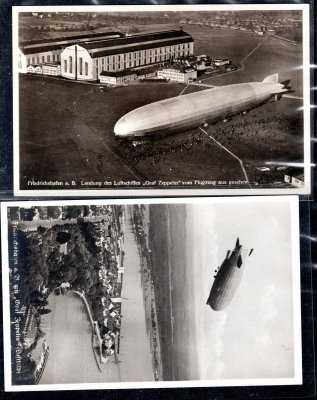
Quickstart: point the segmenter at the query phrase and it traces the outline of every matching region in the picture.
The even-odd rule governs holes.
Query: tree
[[[49,313],[53,310],[49,309],[39,309],[38,312],[40,315],[44,315]]]
[[[38,307],[44,307],[48,305],[48,301],[45,299],[43,300],[37,299],[33,300],[32,301],[33,306]]]
[[[48,209],[48,218],[56,219],[60,217],[61,213],[61,211],[59,207],[57,206],[49,206]]]
[[[67,243],[70,240],[71,236],[68,232],[62,231],[63,232],[58,232],[56,237],[56,241],[61,244]]]

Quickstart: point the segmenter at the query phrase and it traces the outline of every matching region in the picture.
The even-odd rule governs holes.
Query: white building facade
[[[41,52],[33,54],[25,54],[20,50],[19,49],[18,56],[18,72],[24,73],[28,73],[27,68],[29,65],[40,64],[55,62],[59,62],[60,60],[60,55],[62,50],[56,50]]]
[[[46,41],[35,41],[21,42],[18,47],[18,72],[23,73],[27,73],[27,67],[31,64],[39,64],[60,62],[62,50],[66,47],[77,43],[88,42],[121,37],[124,35],[119,32],[106,32],[104,33],[85,34],[83,35],[69,36],[58,39],[49,39]]]
[[[127,69],[136,68],[148,65],[163,63],[175,57],[184,56],[193,54],[193,40],[190,35],[181,30],[131,36],[102,41],[86,43],[79,45],[73,45],[65,48],[61,54],[61,75],[69,79],[86,80],[100,80],[100,75],[103,71],[110,72],[123,71]]]
[[[27,72],[29,73],[42,74],[43,72],[42,66],[40,65],[32,65],[32,64],[27,67]]]
[[[173,67],[169,68],[164,68],[158,71],[158,78],[165,79],[177,82],[186,83],[191,80],[193,80],[197,79],[197,71],[193,68],[187,68],[179,67],[181,68]]]
[[[60,76],[61,74],[61,67],[59,63],[47,63],[42,65],[42,71],[43,75]]]
[[[127,84],[131,82],[137,81],[137,74],[133,71],[125,70],[127,71],[122,71],[110,72],[104,71],[99,75],[100,83],[103,83],[113,85],[118,85]]]
[[[74,45],[64,49],[61,55],[61,75],[66,78],[70,79],[83,80],[94,80],[92,59],[90,55],[86,49],[78,45]]]
[[[102,71],[113,72],[120,71],[163,63],[178,57],[193,55],[193,38],[181,29],[128,36],[124,36],[118,32],[102,33],[63,38],[56,40],[49,40],[45,42],[31,42],[20,44],[18,56],[18,71],[26,74],[29,65],[41,64],[61,63],[61,76],[69,79],[90,81],[99,79]]]

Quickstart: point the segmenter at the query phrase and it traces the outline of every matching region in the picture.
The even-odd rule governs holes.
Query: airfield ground
[[[156,182],[156,188],[159,180],[188,182],[188,188],[192,180],[216,181],[220,185],[230,181],[244,181],[245,177],[239,163],[211,139],[210,135],[243,160],[250,181],[264,186],[281,187],[286,171],[260,172],[257,168],[267,166],[267,162],[280,163],[303,162],[303,142],[302,87],[302,46],[271,37],[266,38],[254,36],[250,33],[225,30],[211,30],[207,27],[187,26],[185,30],[192,34],[195,40],[195,54],[209,54],[213,57],[229,57],[242,68],[235,72],[216,77],[204,74],[201,78],[202,83],[215,86],[248,81],[260,81],[269,74],[279,72],[281,81],[291,79],[291,85],[298,99],[284,98],[280,101],[266,104],[251,111],[246,115],[239,115],[226,122],[221,121],[205,128],[206,134],[197,128],[168,137],[156,138],[137,146],[129,141],[115,139],[112,128],[120,117],[131,110],[154,101],[179,95],[185,88],[184,94],[207,88],[203,86],[189,86],[173,83],[141,83],[125,87],[99,89],[99,85],[92,85],[45,77],[25,75],[20,75],[20,189],[49,189],[43,186],[29,186],[28,181],[56,180],[61,181],[74,181],[78,184],[71,189],[85,189],[99,186],[81,186],[80,181],[111,182],[103,188],[111,189],[114,181]]]

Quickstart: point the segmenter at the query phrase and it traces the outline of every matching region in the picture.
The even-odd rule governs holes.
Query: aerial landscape
[[[300,379],[298,331],[300,327],[296,305],[299,301],[296,249],[294,242],[295,199],[284,198],[277,199],[239,199],[180,202],[125,204],[107,202],[87,203],[25,204],[12,203],[7,207],[8,259],[3,261],[4,301],[6,338],[7,342],[5,359],[11,367],[7,369],[7,382],[14,388],[40,386],[44,388],[70,384],[120,385],[136,382],[157,385],[163,382],[197,381],[195,385],[204,385],[213,381],[258,379],[268,383],[270,379],[284,379],[288,382]]]
[[[261,11],[155,12],[19,13],[17,53],[19,108],[19,123],[16,137],[19,148],[19,189],[31,191],[42,190],[140,189],[281,188],[301,189],[305,186],[304,165],[304,100],[303,62],[306,43],[303,34],[303,12],[299,10]],[[250,101],[250,93],[245,92],[245,103],[239,102],[240,94],[230,91],[241,84],[242,91],[253,90],[260,82],[267,87],[276,83],[275,89],[269,89],[267,97]],[[141,114],[141,124],[152,124],[161,116],[152,135],[133,133],[133,127]],[[217,100],[220,94],[222,107],[215,114],[208,98]],[[240,107],[236,107],[231,101],[237,101]]]

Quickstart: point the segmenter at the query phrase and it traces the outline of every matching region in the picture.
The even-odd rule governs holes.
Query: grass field
[[[155,138],[136,147],[129,141],[114,138],[113,128],[117,120],[126,113],[136,108],[155,101],[179,95],[185,89],[182,84],[143,83],[124,87],[100,90],[97,85],[82,84],[65,80],[26,75],[20,75],[20,165],[21,189],[42,189],[46,187],[30,187],[27,182],[31,180],[47,180],[76,181],[77,185],[72,189],[86,189],[88,186],[80,186],[80,181],[136,181],[142,184],[146,181],[174,181],[207,180],[221,182],[246,180],[238,162],[198,129],[194,129],[167,137]],[[226,123],[221,121],[209,126],[206,131],[244,161],[251,182],[261,185],[280,185],[285,172],[262,174],[255,168],[265,166],[267,162],[303,162],[303,128],[301,100],[283,98],[281,101],[267,104],[253,110],[244,116],[236,116]],[[268,37],[254,53],[250,54],[263,39],[244,32],[224,30],[212,30],[208,27],[186,26],[195,39],[195,54],[206,53],[214,57],[229,57],[241,63],[242,68],[235,72],[212,78],[205,75],[201,78],[206,84],[217,85],[260,80],[274,72],[279,72],[282,79],[291,79],[297,96],[302,94],[301,70],[297,68],[301,61],[301,46]],[[206,89],[205,87],[189,86],[184,93]]]

